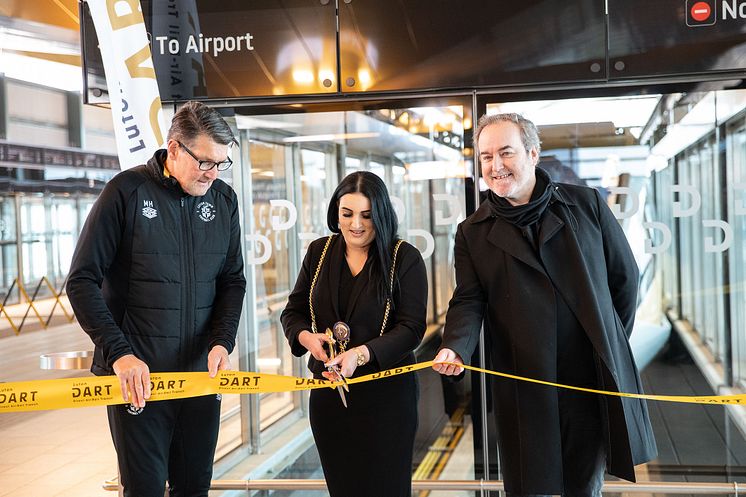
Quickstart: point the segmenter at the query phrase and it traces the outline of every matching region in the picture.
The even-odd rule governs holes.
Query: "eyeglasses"
[[[216,167],[218,171],[224,171],[228,169],[232,166],[233,161],[229,157],[224,161],[217,162],[208,160],[202,160],[198,159],[192,151],[182,143],[180,141],[176,140],[180,147],[184,149],[190,156],[198,162],[198,166],[200,170],[204,171],[208,171]]]

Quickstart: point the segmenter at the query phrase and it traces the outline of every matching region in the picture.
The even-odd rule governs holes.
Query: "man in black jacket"
[[[117,374],[126,404],[108,407],[109,423],[118,457],[121,483],[126,496],[163,497],[166,479],[172,496],[208,496],[220,416],[220,396],[213,395],[145,404],[151,393],[150,372],[208,371],[213,378],[219,370],[230,369],[229,353],[233,350],[245,289],[237,197],[233,190],[217,177],[218,171],[228,169],[233,164],[227,153],[235,139],[229,126],[216,111],[200,103],[188,102],[174,115],[165,150],[158,150],[146,164],[121,172],[107,184],[85,222],[72,261],[67,291],[80,324],[96,345],[92,373],[99,375]]]
[[[489,189],[484,203],[458,227],[454,247],[457,285],[447,313],[442,347],[435,359],[437,371],[447,375],[459,374],[476,347],[482,323],[493,367],[499,371],[542,380],[595,389],[642,393],[641,383],[628,342],[635,318],[638,277],[637,265],[623,231],[596,189],[553,182],[547,173],[537,167],[541,145],[535,125],[517,114],[483,115],[474,133],[482,176]],[[604,471],[634,481],[634,466],[655,458],[656,448],[647,408],[643,399],[608,397],[499,378],[492,383],[499,438],[501,464],[507,495],[558,495],[577,497],[600,497]]]

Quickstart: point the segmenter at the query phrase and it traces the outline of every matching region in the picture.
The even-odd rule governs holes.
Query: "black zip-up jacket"
[[[123,355],[132,354],[144,361],[152,372],[183,371],[207,371],[207,353],[214,345],[223,345],[230,353],[233,349],[245,288],[237,196],[227,184],[217,178],[204,196],[194,197],[184,193],[176,180],[162,175],[167,151],[159,149],[146,164],[118,173],[105,187],[88,216],[73,256],[67,287],[69,299],[82,327],[96,345],[92,370],[97,375],[113,374],[112,364]]]

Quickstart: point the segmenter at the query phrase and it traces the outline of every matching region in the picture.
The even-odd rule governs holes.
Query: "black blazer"
[[[344,238],[340,235],[334,235],[323,262],[314,290],[313,302],[318,332],[323,332],[337,321],[345,321],[351,328],[348,349],[365,344],[371,352],[371,362],[355,370],[355,377],[390,368],[414,363],[413,350],[420,344],[426,329],[426,318],[428,291],[425,264],[418,249],[405,241],[400,246],[396,263],[393,303],[384,334],[379,336],[386,303],[379,301],[376,288],[363,274],[355,283],[350,296],[345,317],[340,314],[338,308],[339,287],[342,264],[346,264]],[[287,305],[281,315],[281,322],[293,354],[297,356],[303,356],[307,351],[296,339],[302,330],[312,331],[309,304],[309,293],[312,279],[318,265],[327,236],[314,241],[310,244],[294,288],[289,296]],[[311,356],[309,360],[309,368],[315,375],[325,371],[323,364]],[[367,265],[375,254],[372,247]]]

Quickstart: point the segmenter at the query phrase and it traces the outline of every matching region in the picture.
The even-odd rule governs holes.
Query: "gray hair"
[[[500,113],[502,114],[483,115],[479,120],[473,136],[475,156],[479,157],[478,144],[478,139],[484,129],[488,126],[504,122],[511,122],[518,126],[522,143],[527,152],[535,147],[539,154],[541,151],[541,144],[537,127],[533,122],[516,113]]]
[[[225,121],[218,111],[202,103],[194,101],[189,101],[180,108],[173,116],[167,139],[171,139],[189,142],[193,141],[198,135],[204,134],[217,143],[224,145],[228,145],[232,143],[238,143],[230,127]]]

